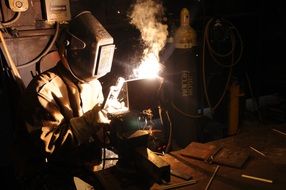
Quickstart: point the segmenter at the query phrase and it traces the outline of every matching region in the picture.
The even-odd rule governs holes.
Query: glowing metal
[[[155,54],[151,53],[144,57],[142,62],[139,66],[139,67],[133,70],[134,74],[136,78],[155,78],[159,76],[159,73],[161,69],[161,67],[158,59],[156,55],[155,57]]]

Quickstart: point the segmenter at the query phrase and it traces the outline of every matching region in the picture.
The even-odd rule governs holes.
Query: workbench
[[[198,159],[184,156],[181,154],[184,149],[172,151],[159,157],[161,157],[170,164],[171,170],[175,170],[186,176],[190,176],[196,183],[175,189],[182,189],[202,190],[206,189],[229,190],[234,190],[238,189],[249,190],[257,189],[278,190],[286,189],[286,124],[268,125],[264,125],[249,122],[245,124],[236,135],[210,142],[205,143],[209,145],[218,145],[233,150],[245,151],[249,156],[241,168],[230,167],[213,163],[209,163]],[[96,174],[99,178],[104,188],[108,190],[123,190],[164,189],[166,184],[158,184],[140,172],[137,173],[123,174],[117,171],[116,167],[111,167],[101,171]],[[167,184],[171,185],[176,185],[186,181],[171,174],[171,181]],[[242,177],[242,175],[252,176],[256,179]],[[214,173],[217,168],[216,174]]]

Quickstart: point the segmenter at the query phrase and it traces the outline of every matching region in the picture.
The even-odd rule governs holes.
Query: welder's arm
[[[40,139],[44,142],[45,148],[46,153],[52,153],[56,150],[64,146],[77,146],[81,144],[89,141],[90,137],[100,132],[102,127],[103,123],[107,123],[111,122],[107,118],[105,112],[101,110],[99,105],[97,105],[91,110],[87,112],[80,117],[77,117],[69,119],[67,116],[64,116],[60,109],[58,104],[55,104],[45,98],[40,96],[38,100],[39,100],[30,105],[34,105],[28,107],[33,110],[31,115],[33,116],[31,120],[27,122],[27,128],[30,133],[37,130],[41,130]],[[99,136],[99,140],[101,140]]]

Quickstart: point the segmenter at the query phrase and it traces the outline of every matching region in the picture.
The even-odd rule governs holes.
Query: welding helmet
[[[61,42],[64,47],[64,56],[67,63],[65,65],[76,79],[83,81],[89,81],[95,78],[99,78],[107,74],[111,69],[113,58],[114,51],[115,47],[113,43],[113,39],[109,33],[105,29],[97,19],[88,11],[84,11],[79,14],[73,18],[70,22],[68,26],[63,32],[64,33]]]

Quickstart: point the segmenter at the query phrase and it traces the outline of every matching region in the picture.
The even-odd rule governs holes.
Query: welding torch
[[[121,109],[122,107],[121,103],[118,101],[118,97],[120,93],[122,88],[125,81],[126,80],[122,77],[119,77],[117,80],[116,84],[115,86],[111,86],[107,97],[104,101],[102,108],[103,109],[107,111],[112,114],[112,113]]]

